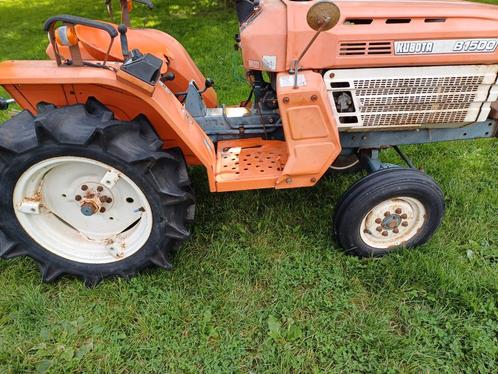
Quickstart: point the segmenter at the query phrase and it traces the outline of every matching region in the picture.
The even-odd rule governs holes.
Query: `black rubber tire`
[[[390,168],[375,172],[361,179],[346,192],[337,205],[333,221],[335,237],[347,253],[361,257],[380,257],[402,247],[411,248],[424,244],[430,239],[441,223],[445,209],[444,195],[437,183],[429,175],[414,169]],[[427,213],[424,224],[418,233],[408,241],[399,246],[386,249],[371,247],[362,240],[360,231],[363,218],[376,206],[387,199],[402,196],[415,198],[423,204]]]
[[[129,122],[115,120],[111,112],[96,100],[90,99],[86,105],[76,105],[57,109],[50,105],[41,105],[38,117],[34,117],[28,112],[22,112],[0,127],[0,212],[0,256],[5,259],[28,255],[39,264],[43,281],[50,282],[65,274],[82,278],[88,286],[94,286],[104,278],[117,276],[129,278],[145,268],[153,265],[171,270],[171,259],[181,242],[190,236],[189,225],[194,220],[195,202],[185,162],[180,150],[163,150],[162,143],[146,119],[141,117]],[[130,257],[108,264],[88,264],[75,262],[58,256],[40,246],[26,233],[17,220],[12,202],[13,191],[20,176],[31,166],[46,159],[59,156],[79,156],[101,161],[123,172],[143,191],[151,206],[154,224],[151,235],[143,247]]]

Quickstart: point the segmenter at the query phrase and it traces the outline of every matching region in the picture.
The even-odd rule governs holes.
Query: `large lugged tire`
[[[130,122],[116,121],[109,110],[93,99],[86,104],[58,108],[48,105],[41,106],[37,118],[26,112],[22,112],[0,127],[0,256],[5,259],[21,256],[30,256],[39,264],[44,282],[53,281],[64,274],[80,277],[90,286],[105,278],[114,276],[129,277],[147,267],[154,265],[167,269],[171,268],[171,258],[181,242],[190,236],[189,225],[194,219],[194,198],[184,159],[179,150],[162,150],[162,143],[145,118],[138,118]]]
[[[334,231],[337,239],[346,252],[361,257],[379,257],[399,248],[405,247],[410,248],[418,246],[428,241],[440,225],[445,209],[444,197],[440,188],[431,177],[418,170],[398,168],[390,168],[375,172],[362,179],[347,191],[337,206],[334,221]]]

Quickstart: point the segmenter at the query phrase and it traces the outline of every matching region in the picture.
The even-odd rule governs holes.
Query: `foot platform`
[[[222,141],[218,143],[217,164],[216,176],[217,190],[221,192],[226,191],[234,191],[254,189],[273,188],[275,187],[277,179],[281,176],[288,159],[288,152],[286,143],[282,141],[269,141],[258,138],[242,139],[238,140]]]

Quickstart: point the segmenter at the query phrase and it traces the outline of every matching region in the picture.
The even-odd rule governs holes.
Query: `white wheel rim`
[[[14,190],[13,201],[16,217],[23,228],[39,245],[56,255],[75,262],[91,264],[105,264],[123,260],[134,254],[144,246],[151,234],[153,225],[152,213],[149,202],[139,187],[122,172],[101,162],[86,158],[68,156],[48,159],[33,165],[19,179]]]
[[[426,218],[426,210],[423,204],[417,199],[410,197],[397,197],[386,200],[379,204],[366,214],[362,221],[360,228],[360,235],[364,243],[374,248],[385,249],[397,247],[401,246],[406,243],[416,235],[424,225]]]

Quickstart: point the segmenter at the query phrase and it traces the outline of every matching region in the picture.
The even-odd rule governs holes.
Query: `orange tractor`
[[[445,210],[443,193],[433,179],[415,168],[398,146],[496,136],[498,125],[498,6],[452,1],[341,1],[237,0],[240,34],[235,37],[251,88],[249,98],[237,107],[219,106],[212,81],[204,77],[180,43],[163,31],[127,28],[129,1],[122,0],[125,24],[114,24],[66,15],[52,17],[44,24],[50,40],[46,61],[6,61],[0,64],[0,83],[12,98],[0,100],[3,110],[15,101],[24,110],[0,126],[0,254],[4,259],[28,255],[39,263],[44,281],[52,281],[65,273],[82,278],[89,286],[111,276],[129,277],[153,264],[170,270],[172,256],[190,233],[189,228],[195,217],[195,201],[187,166],[204,166],[212,193],[266,188],[283,189],[315,186],[329,170],[367,169],[368,175],[352,186],[337,205],[332,229],[339,244],[349,253],[363,257],[381,256],[401,247],[411,248],[426,242],[439,226]],[[408,167],[383,163],[379,157],[380,150],[393,147]]]

